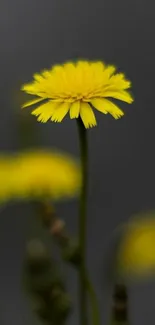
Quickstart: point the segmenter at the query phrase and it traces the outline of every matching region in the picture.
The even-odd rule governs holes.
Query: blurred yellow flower
[[[5,201],[10,199],[10,197],[12,197],[14,191],[12,182],[13,176],[14,178],[13,171],[13,165],[11,161],[8,156],[4,155],[1,155],[0,158],[0,202],[5,202]]]
[[[155,275],[155,213],[151,213],[141,218],[139,218],[129,223],[123,236],[118,253],[117,259],[118,267],[119,271],[123,274],[129,276],[140,276],[151,275],[153,272]]]
[[[27,93],[38,97],[33,99],[22,106],[24,108],[35,104],[44,101],[40,106],[32,111],[32,114],[38,117],[38,121],[45,122],[49,120],[56,122],[61,122],[68,112],[69,112],[71,120],[80,116],[84,124],[85,128],[93,127],[97,124],[95,116],[92,107],[93,107],[104,114],[110,113],[116,120],[125,114],[118,107],[107,98],[112,98],[123,101],[131,104],[133,101],[132,97],[128,90],[131,86],[131,82],[125,79],[124,73],[115,73],[116,69],[114,66],[106,66],[103,62],[79,61],[76,63],[68,62],[62,65],[56,65],[49,70],[45,70],[39,74],[34,74],[34,81],[28,84],[23,85],[21,89]]]
[[[4,163],[0,172],[1,181],[0,194],[0,201],[3,196],[5,200],[14,199],[25,199],[42,198],[50,198],[54,200],[70,197],[77,195],[81,185],[81,172],[78,163],[74,161],[71,157],[56,152],[52,152],[47,150],[37,150],[33,151],[26,151],[10,157],[5,159],[6,165]],[[0,167],[2,165],[0,160]]]

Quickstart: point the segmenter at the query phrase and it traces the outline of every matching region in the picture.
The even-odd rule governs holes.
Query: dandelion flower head
[[[118,266],[121,273],[130,276],[140,276],[145,275],[147,276],[153,273],[155,274],[155,215],[149,217],[140,219],[133,222],[128,225],[122,240],[118,254]]]
[[[12,160],[9,155],[0,155],[0,202],[3,203],[4,203],[12,197],[14,192],[13,184],[12,180],[14,176],[13,177],[13,173],[14,167],[13,169],[13,164]]]
[[[26,197],[30,197],[32,195],[37,196],[44,195],[51,196],[53,200],[58,199],[64,197],[71,197],[76,195],[80,187],[81,178],[80,175],[80,170],[78,165],[71,157],[56,152],[52,152],[44,150],[42,151],[32,151],[21,154],[19,156],[17,159],[17,175],[19,179],[16,187],[17,195]]]
[[[0,171],[1,182],[0,193],[0,200],[4,199],[7,200],[33,199],[48,198],[53,200],[57,200],[77,196],[80,189],[81,183],[81,172],[77,161],[67,155],[55,151],[41,150],[28,150],[17,154],[5,159],[5,164],[0,163],[1,170]],[[9,164],[6,162],[9,161]]]
[[[82,60],[75,63],[70,62],[60,65],[53,66],[50,70],[45,70],[38,74],[39,73],[34,74],[34,80],[30,83],[23,85],[21,89],[25,92],[36,97],[22,106],[24,108],[41,102],[40,106],[31,111],[33,115],[37,116],[38,121],[45,123],[49,120],[56,122],[61,122],[68,113],[69,113],[71,120],[80,117],[82,120],[85,128],[94,127],[97,123],[93,108],[94,108],[104,114],[111,114],[116,120],[124,115],[123,111],[114,103],[109,99],[111,98],[126,102],[130,104],[134,101],[128,90],[131,86],[131,82],[126,79],[124,73],[116,73],[116,68],[110,65],[108,66],[101,62],[100,61],[96,62]]]

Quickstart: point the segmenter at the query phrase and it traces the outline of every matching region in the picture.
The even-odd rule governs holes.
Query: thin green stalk
[[[95,325],[100,325],[100,315],[99,310],[98,303],[95,291],[93,286],[91,282],[87,273],[85,273],[85,278],[86,286],[90,299],[91,304],[92,318],[92,324]]]
[[[86,261],[86,240],[87,212],[86,207],[87,209],[87,189],[88,181],[87,177],[88,169],[88,158],[87,137],[86,130],[80,118],[77,120],[78,124],[79,135],[81,155],[82,177],[82,187],[80,200],[79,219],[79,241],[81,258],[81,262],[79,276],[79,301],[80,321],[80,325],[87,325],[88,320],[87,309],[87,294],[88,292],[91,304],[92,316],[92,321],[93,325],[100,325],[100,318],[98,304],[97,299],[93,285],[92,285],[85,267]]]
[[[81,153],[81,157],[82,179],[82,185],[80,201],[79,212],[79,244],[80,248],[81,262],[79,270],[79,305],[80,321],[80,325],[87,325],[88,321],[87,308],[87,296],[85,278],[85,273],[86,251],[86,230],[87,218],[86,214],[87,196],[87,172],[88,168],[87,164],[88,160],[87,153],[87,137],[86,130],[80,118],[78,118],[77,121],[79,133],[80,149]]]
[[[127,287],[123,284],[116,284],[114,287],[113,300],[112,315],[111,321],[111,325],[127,325],[128,323],[128,309],[127,311],[128,298]]]

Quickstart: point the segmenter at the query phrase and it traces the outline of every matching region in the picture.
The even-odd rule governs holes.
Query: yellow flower
[[[133,101],[132,97],[128,90],[131,86],[131,82],[125,79],[124,73],[115,73],[116,69],[114,66],[107,66],[102,62],[79,61],[76,63],[69,62],[62,65],[56,65],[49,70],[45,70],[39,74],[34,74],[34,81],[31,83],[23,85],[21,89],[27,93],[38,97],[33,99],[22,106],[24,108],[35,104],[44,101],[40,106],[32,111],[32,114],[38,117],[38,121],[45,122],[49,120],[56,122],[61,122],[68,112],[69,112],[71,120],[80,116],[84,124],[85,128],[94,127],[97,123],[92,107],[93,107],[104,114],[110,113],[116,120],[125,114],[113,103],[108,98],[112,98],[120,100],[131,104]]]
[[[117,261],[118,263],[118,267],[122,274],[129,276],[141,276],[155,274],[155,214],[150,212],[147,216],[129,223],[129,224],[123,236],[120,247],[118,251]]]
[[[4,202],[7,200],[9,200],[13,193],[13,185],[12,180],[13,176],[12,171],[13,173],[13,168],[12,162],[9,157],[10,156],[2,155],[0,157],[0,202]]]
[[[3,167],[0,160],[0,167],[2,166],[0,173],[1,180],[0,195],[0,201],[3,196],[5,200],[18,199],[48,198],[55,200],[69,197],[73,197],[78,194],[81,184],[81,172],[78,163],[74,161],[71,157],[57,153],[58,152],[52,152],[45,150],[40,150],[36,151],[26,151],[5,159],[5,162],[9,161],[9,164],[3,164]]]

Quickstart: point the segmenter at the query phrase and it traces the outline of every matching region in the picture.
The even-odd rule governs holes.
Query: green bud
[[[26,268],[27,267],[29,271],[30,272],[35,273],[39,273],[45,270],[45,269],[49,269],[51,262],[51,260],[46,248],[42,242],[38,240],[32,240],[34,241],[30,241],[27,247]]]
[[[53,288],[58,287],[62,290],[64,287],[64,285],[62,279],[57,275],[53,274],[52,269],[50,272],[46,272],[46,273],[33,276],[29,277],[27,277],[27,283],[29,291],[33,292],[34,294],[44,296],[49,294],[53,289]]]
[[[53,302],[53,308],[57,317],[58,318],[62,319],[66,319],[66,318],[69,314],[70,313],[72,308],[72,304],[70,296],[66,293],[65,292],[61,292],[56,296],[54,297]]]
[[[33,299],[32,302],[32,311],[36,313],[41,320],[47,321],[49,316],[48,317],[48,312],[47,307],[44,301],[45,300],[43,300],[39,298],[40,299]]]
[[[81,259],[80,255],[80,251],[79,246],[77,242],[73,241],[70,240],[68,244],[69,245],[67,245],[63,248],[62,249],[62,257],[65,261],[70,263],[77,267],[80,263]]]
[[[46,322],[46,324],[53,325],[63,325],[71,309],[71,301],[69,296],[65,292],[65,287],[64,282],[61,276],[58,271],[57,266],[54,260],[49,256],[45,246],[39,240],[34,240],[29,243],[27,250],[26,266],[24,274],[25,286],[30,296],[31,300],[33,299],[35,301],[35,305],[33,302],[33,309],[38,316],[42,322]]]
[[[55,289],[54,289],[52,295],[47,297],[46,299],[39,298],[35,299],[33,299],[32,304],[32,309],[42,321],[46,321],[44,322],[51,324],[64,324],[65,321],[71,310],[71,300],[68,294],[67,294],[61,290]]]

